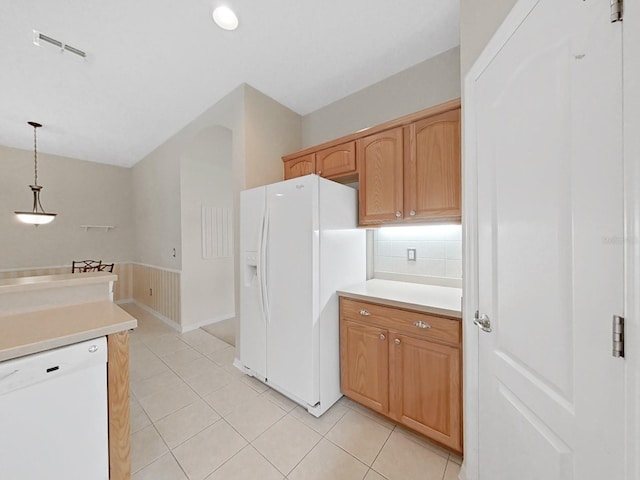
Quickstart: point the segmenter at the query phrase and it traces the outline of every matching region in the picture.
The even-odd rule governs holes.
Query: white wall
[[[418,64],[307,115],[302,118],[302,140],[305,148],[345,135],[460,97],[460,67],[459,48],[456,47]]]
[[[0,146],[0,256],[0,270],[23,269],[38,267],[71,265],[72,260],[91,258],[112,262],[125,262],[131,260],[134,237],[132,207],[132,178],[130,169],[46,154],[38,152],[38,183],[44,186],[41,192],[41,201],[46,211],[59,214],[51,224],[36,227],[18,222],[13,212],[17,210],[31,211],[32,205],[32,193],[28,185],[32,184],[34,179],[33,152]],[[87,231],[79,226],[84,224],[111,225],[117,227],[107,232],[101,229],[91,229]],[[46,138],[43,128],[39,135],[39,143],[44,145]]]
[[[235,312],[234,287],[234,255],[221,258],[203,258],[202,247],[203,241],[202,206],[225,208],[233,212],[232,132],[224,127],[208,127],[194,137],[181,157],[181,172],[180,179],[181,189],[182,259],[181,298],[182,308],[181,316],[183,329],[232,317]]]

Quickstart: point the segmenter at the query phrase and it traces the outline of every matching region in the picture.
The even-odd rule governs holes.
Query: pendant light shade
[[[37,184],[37,128],[43,127],[41,124],[34,122],[28,122],[34,129],[34,184],[29,186],[33,194],[33,205],[31,211],[16,211],[14,212],[19,220],[24,223],[37,225],[50,223],[58,215],[54,213],[46,213],[40,201],[40,192],[43,187]]]

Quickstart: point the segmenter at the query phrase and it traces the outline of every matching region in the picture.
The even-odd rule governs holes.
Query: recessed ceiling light
[[[225,6],[220,6],[215,8],[212,15],[213,19],[217,25],[221,28],[225,30],[235,30],[238,26],[238,19],[236,15],[229,7]]]

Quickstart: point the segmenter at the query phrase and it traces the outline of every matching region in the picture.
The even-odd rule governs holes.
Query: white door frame
[[[625,305],[627,346],[626,355],[627,412],[626,413],[627,427],[625,443],[627,447],[626,466],[626,480],[636,479],[640,478],[640,407],[640,353],[637,349],[640,345],[640,134],[640,2],[632,0],[624,2],[623,39],[623,101],[625,185]]]
[[[626,374],[626,448],[625,457],[626,469],[625,480],[635,480],[640,478],[640,459],[637,454],[640,449],[640,354],[635,347],[640,346],[640,134],[640,21],[640,1],[626,1],[624,9],[623,42],[624,152],[625,174],[625,238],[620,240],[625,242],[625,323],[627,348],[625,354]],[[464,463],[459,478],[466,480],[489,480],[479,478],[478,438],[479,398],[478,380],[479,330],[473,323],[474,314],[478,307],[478,277],[477,184],[475,82],[516,29],[539,0],[519,0],[469,71],[463,81],[463,219],[464,255],[463,345],[464,417]]]

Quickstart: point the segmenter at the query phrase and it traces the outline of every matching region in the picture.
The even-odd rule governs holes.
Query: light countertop
[[[106,300],[97,302],[85,303],[11,315],[0,316],[0,361],[6,360],[63,346],[82,341],[131,329],[137,326],[136,319],[110,301]]]
[[[406,308],[433,314],[447,316],[460,319],[462,315],[461,310],[462,289],[458,288],[376,279],[372,279],[337,291],[339,296],[402,308]]]
[[[105,272],[87,272],[83,273],[64,274],[54,275],[44,275],[24,277],[0,279],[0,294],[43,289],[60,288],[60,287],[101,283],[118,280],[116,274]]]

